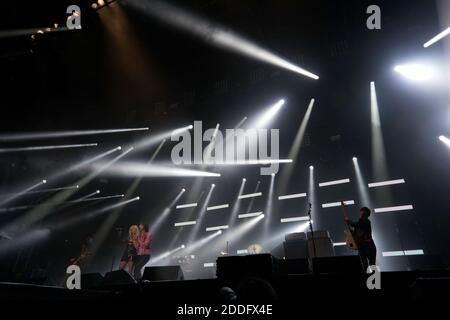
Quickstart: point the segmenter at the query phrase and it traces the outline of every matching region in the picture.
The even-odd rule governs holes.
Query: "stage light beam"
[[[131,128],[117,129],[95,130],[81,130],[69,131],[37,132],[29,132],[13,134],[0,134],[0,142],[8,142],[17,141],[34,140],[47,139],[64,138],[77,136],[92,135],[106,134],[115,133],[119,133],[135,131],[145,131],[150,129],[147,127],[145,128]]]
[[[450,147],[450,139],[442,135],[440,137],[439,135],[439,140],[444,143],[447,147]]]
[[[255,123],[254,128],[263,128],[267,126],[269,122],[273,119],[278,112],[285,103],[285,99],[281,99],[267,110],[265,111],[263,115],[258,118]]]
[[[435,70],[429,66],[421,64],[408,64],[406,65],[399,65],[395,66],[394,71],[398,73],[407,79],[416,82],[423,82],[432,80],[435,76]]]
[[[141,12],[156,18],[174,27],[187,31],[213,45],[266,63],[271,64],[316,80],[318,80],[319,76],[286,60],[264,48],[261,47],[247,39],[217,24],[211,22],[201,17],[188,12],[166,2],[153,0],[154,1],[128,0],[127,2]]]
[[[449,34],[450,36],[450,27],[449,27],[435,36],[424,44],[424,48],[427,48],[435,43],[448,36]]]
[[[307,109],[304,115],[289,152],[288,159],[292,159],[293,165],[283,167],[281,174],[281,179],[278,181],[280,182],[279,191],[282,194],[286,193],[289,186],[290,181],[295,164],[297,161],[304,137],[311,115],[315,101],[315,99],[311,99]]]
[[[361,204],[370,208],[372,207],[371,200],[370,200],[365,181],[365,180],[361,172],[361,170],[358,161],[356,157],[353,157],[352,159],[354,167],[356,180],[357,182],[359,198]]]

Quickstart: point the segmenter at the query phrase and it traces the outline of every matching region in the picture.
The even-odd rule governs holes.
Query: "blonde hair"
[[[137,240],[137,239],[139,235],[139,229],[137,225],[131,225],[129,229],[129,240]]]

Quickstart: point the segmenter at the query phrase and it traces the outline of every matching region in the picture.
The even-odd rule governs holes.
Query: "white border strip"
[[[332,181],[325,182],[319,183],[319,187],[322,187],[334,185],[348,183],[351,181],[349,180],[351,179],[348,178],[344,179]]]
[[[376,213],[391,212],[396,211],[413,210],[413,205],[404,205],[400,206],[387,207],[379,208],[375,208],[374,211]]]
[[[222,204],[224,205],[220,205],[208,207],[207,208],[206,210],[209,211],[222,209],[230,207],[229,206],[229,204]]]
[[[309,221],[309,217],[307,216],[298,216],[300,217],[283,218],[280,219],[280,222],[283,223],[292,222],[305,221]]]
[[[206,268],[216,267],[216,263],[214,262],[207,262],[202,265]]]
[[[262,192],[258,192],[256,193],[247,194],[241,195],[237,198],[239,199],[242,199],[256,197],[262,196]]]
[[[197,207],[198,204],[196,203],[189,203],[187,204],[178,205],[177,204],[176,209],[178,209],[193,207]]]
[[[395,180],[390,180],[378,182],[370,183],[368,185],[369,188],[373,188],[378,187],[391,185],[400,184],[406,183],[404,179],[397,179]]]
[[[237,254],[248,254],[248,250],[246,249],[239,249],[241,250],[237,250]]]
[[[321,205],[323,209],[324,208],[327,208],[340,206],[341,204],[341,202],[334,202],[332,203],[325,203]],[[343,204],[348,205],[353,205],[355,204],[354,200],[347,200],[343,202],[345,203]]]
[[[238,217],[239,219],[248,218],[255,217],[260,215],[264,213],[262,211],[260,212],[251,213],[243,214],[239,214]]]
[[[207,226],[206,231],[215,231],[224,229],[228,229],[230,227],[227,225],[221,225],[223,226],[208,227]]]
[[[280,196],[279,195],[278,200],[284,200],[297,198],[306,197],[307,195],[307,193],[296,193],[298,194],[293,194]]]
[[[196,224],[196,221],[186,221],[184,222],[178,222],[174,224],[175,227],[179,227],[183,226],[194,225]]]

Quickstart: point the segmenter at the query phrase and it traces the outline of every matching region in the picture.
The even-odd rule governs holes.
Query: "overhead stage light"
[[[415,82],[422,82],[432,80],[435,75],[435,74],[434,70],[430,67],[426,65],[420,64],[408,64],[406,65],[399,65],[394,68],[395,71],[403,76],[408,79]]]
[[[425,43],[423,46],[426,48],[441,40],[442,39],[447,36],[450,35],[450,27],[449,27]]]

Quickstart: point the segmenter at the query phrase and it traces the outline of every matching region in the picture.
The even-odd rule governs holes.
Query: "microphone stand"
[[[313,246],[313,250],[314,258],[316,257],[316,250],[314,234],[312,223],[311,211],[311,207],[312,207],[311,203],[308,203],[308,210],[309,224],[311,236]]]

